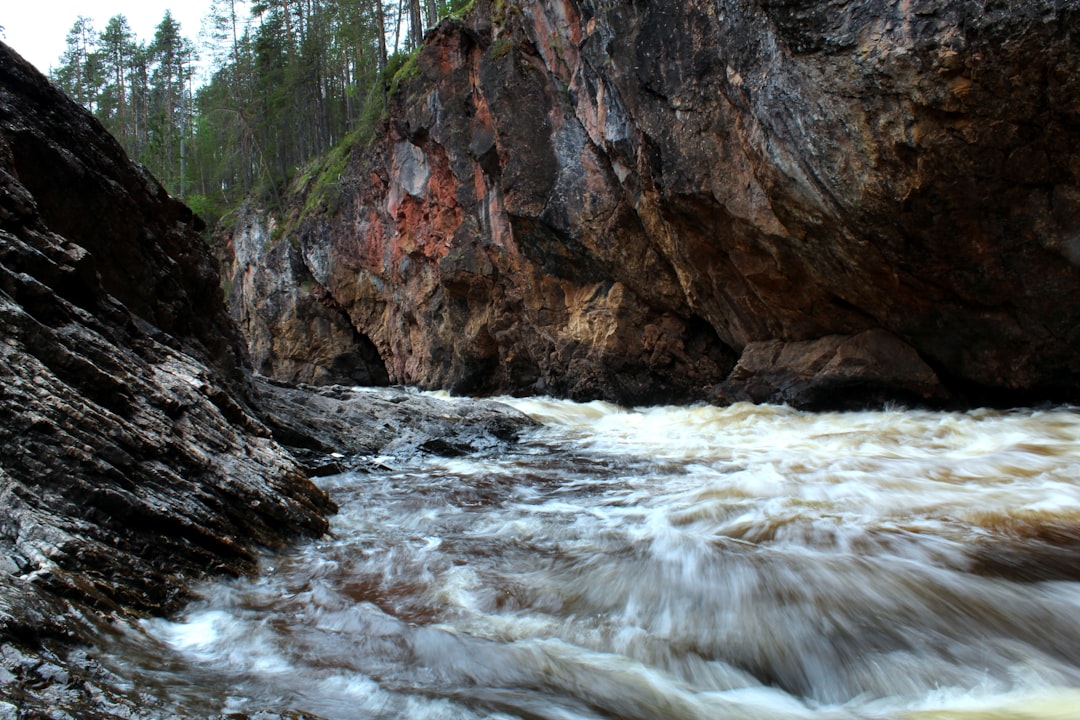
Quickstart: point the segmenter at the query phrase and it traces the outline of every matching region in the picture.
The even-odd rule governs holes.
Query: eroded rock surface
[[[254,569],[258,548],[280,546],[294,536],[323,534],[333,505],[249,408],[235,332],[221,301],[213,258],[192,227],[192,214],[126,158],[120,147],[88,114],[49,85],[37,71],[0,44],[0,409],[0,711],[12,705],[27,717],[110,717],[109,691],[94,684],[91,660],[70,660],[95,616],[169,611],[185,600],[191,580],[213,573],[243,573]],[[131,698],[116,700],[130,711]]]
[[[315,476],[354,470],[384,469],[385,462],[400,463],[424,454],[452,457],[489,452],[515,442],[523,431],[535,427],[535,422],[522,413],[498,402],[438,398],[409,389],[331,386],[320,387],[279,385],[260,381],[257,408],[278,440],[290,447]]]
[[[716,401],[725,404],[742,401],[759,402],[779,402],[798,407],[820,410],[846,409],[900,402],[916,405],[945,403],[948,393],[934,372],[911,347],[883,330],[870,330],[854,336],[833,335],[814,340],[783,343],[776,340],[749,343],[728,379],[714,390]]]
[[[308,475],[375,467],[387,457],[406,458],[422,453],[452,455],[498,448],[531,424],[523,415],[493,403],[452,403],[401,389],[295,388],[250,381],[238,335],[222,301],[215,260],[194,230],[198,220],[138,167],[86,112],[52,88],[40,74],[0,43],[0,644],[0,718],[160,718],[152,700],[95,660],[94,642],[115,631],[112,620],[175,610],[188,599],[192,582],[212,574],[237,575],[255,570],[259,553],[303,536],[322,536],[335,505]],[[385,369],[361,348],[351,355],[320,355],[328,367],[288,365],[293,380],[386,382]],[[320,338],[356,335],[348,322],[312,326],[299,341],[315,349]],[[299,309],[307,299],[288,289],[278,300]]]
[[[230,234],[228,265],[231,269],[229,277],[231,313],[236,320],[257,373],[284,382],[322,385],[339,384],[375,386],[388,384],[387,372],[373,344],[354,328],[344,310],[325,290],[312,279],[296,245],[291,242],[275,242],[267,218],[244,208]]]
[[[793,398],[733,387],[751,381],[736,359],[760,342],[812,349],[820,339],[885,331],[936,375],[931,395],[973,402],[1077,399],[1080,321],[1080,36],[1077,3],[1048,0],[971,1],[807,0],[658,0],[654,2],[567,0],[480,2],[465,21],[447,21],[427,37],[416,77],[395,100],[386,132],[371,148],[355,151],[329,202],[313,202],[326,188],[309,184],[286,228],[312,280],[377,348],[392,382],[446,388],[463,393],[532,392],[633,402],[666,401],[748,394],[768,401]],[[876,400],[889,392],[893,370],[868,363],[858,373]],[[910,397],[905,379],[892,394]]]

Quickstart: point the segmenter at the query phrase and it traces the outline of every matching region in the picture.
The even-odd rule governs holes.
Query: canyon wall
[[[226,244],[229,251],[227,262],[233,269],[228,278],[230,311],[243,337],[257,373],[284,383],[335,384],[378,386],[388,384],[387,372],[373,344],[353,327],[347,315],[330,294],[311,277],[296,243],[288,240],[275,240],[275,223],[272,219],[245,207],[229,229]]]
[[[384,130],[371,144],[353,147],[346,166],[305,177],[279,231],[293,264],[270,275],[317,300],[344,342],[329,349],[320,341],[315,367],[373,346],[390,381],[468,393],[542,393],[629,403],[754,400],[820,407],[898,401],[1011,403],[1078,399],[1080,293],[1080,4],[1055,0],[652,0],[479,0],[466,19],[445,21],[428,35],[412,72],[401,73]],[[312,324],[311,317],[261,295],[251,278],[276,265],[263,259],[279,245],[269,241],[231,263],[233,302],[265,327]],[[274,375],[275,348],[248,335],[255,362]]]
[[[243,573],[254,569],[258,549],[279,546],[297,535],[322,535],[332,505],[251,408],[252,388],[244,377],[239,337],[222,303],[215,259],[193,228],[197,219],[127,156],[94,119],[5,46],[0,44],[0,559],[0,717],[121,717],[105,710],[115,701],[127,707],[136,701],[121,690],[95,685],[93,662],[63,656],[92,628],[92,618],[173,610],[189,597],[189,583],[210,573]]]

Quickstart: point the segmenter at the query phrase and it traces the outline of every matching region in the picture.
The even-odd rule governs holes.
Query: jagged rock
[[[334,504],[306,475],[376,465],[375,454],[406,458],[423,452],[449,455],[499,448],[532,423],[524,416],[496,403],[452,403],[405,390],[300,389],[249,380],[238,336],[222,301],[214,259],[195,231],[196,219],[128,158],[95,120],[0,43],[0,408],[0,716],[17,707],[17,717],[105,719],[161,717],[84,649],[111,618],[172,611],[189,598],[190,583],[211,573],[237,575],[254,570],[259,550],[280,547],[298,535],[318,536],[325,533]],[[328,371],[295,363],[288,372],[314,380],[385,381],[385,371],[354,345],[355,358],[323,354]],[[300,341],[315,347],[320,338],[352,337],[349,324],[312,327]],[[288,291],[276,299],[301,315],[308,298]],[[296,265],[283,251],[284,269]]]
[[[405,461],[419,454],[431,454],[450,457],[492,451],[516,440],[522,432],[537,425],[530,418],[506,405],[488,401],[442,399],[400,388],[300,387],[260,382],[258,409],[276,438],[293,449],[300,458],[315,464],[311,468],[314,474],[371,468],[376,458],[387,456],[394,462]]]
[[[355,150],[331,205],[297,199],[287,230],[311,275],[378,350],[392,382],[466,393],[533,392],[634,402],[706,398],[720,384],[731,391],[735,361],[754,342],[798,343],[883,329],[913,349],[953,395],[972,402],[1078,398],[1080,317],[1080,44],[1078,5],[1056,1],[826,0],[480,1],[465,21],[446,21],[426,39],[416,78],[396,97],[385,134],[371,147]]]
[[[322,535],[333,505],[251,410],[235,330],[226,313],[212,256],[194,230],[192,214],[129,160],[95,120],[0,43],[0,408],[0,680],[0,702],[17,706],[26,717],[113,717],[89,682],[87,662],[68,663],[67,651],[85,637],[93,614],[165,612],[185,601],[191,580],[213,573],[243,573],[254,569],[258,548],[280,546],[295,535]]]
[[[374,345],[355,330],[344,311],[328,293],[312,279],[293,242],[273,242],[272,229],[263,224],[264,218],[243,208],[230,235],[227,284],[230,288],[231,312],[241,330],[256,372],[287,383],[375,385],[387,385],[388,376]]]
[[[105,624],[119,616],[172,611],[188,599],[191,582],[212,573],[240,574],[254,570],[259,549],[281,546],[296,536],[324,534],[335,505],[305,475],[377,464],[376,453],[402,458],[426,451],[444,454],[490,449],[510,441],[530,423],[524,416],[493,404],[458,405],[400,390],[371,391],[282,389],[246,378],[238,336],[221,300],[215,266],[189,212],[129,160],[91,117],[0,43],[0,408],[0,717],[126,719],[162,717],[147,698],[131,692],[83,646],[94,642]]]

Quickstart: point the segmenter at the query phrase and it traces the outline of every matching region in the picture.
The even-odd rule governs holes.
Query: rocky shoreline
[[[161,717],[152,700],[95,659],[93,646],[103,638],[120,631],[112,624],[167,611],[188,598],[187,587],[208,572],[225,575],[251,571],[263,545],[254,544],[242,565],[192,568],[189,557],[158,547],[155,561],[175,569],[168,606],[100,604],[97,596],[82,594],[76,571],[64,573],[53,567],[0,577],[0,718],[32,718],[95,720],[132,720]],[[508,406],[489,401],[444,400],[403,388],[293,387],[256,380],[253,406],[268,428],[311,477],[340,472],[381,470],[424,453],[453,456],[507,446],[534,423]],[[139,589],[143,558],[116,557],[111,565],[97,567],[97,582],[109,582],[115,593]],[[36,519],[45,530],[67,524],[71,519],[60,513],[39,513]],[[162,527],[177,523],[183,511],[147,508]],[[92,541],[68,537],[63,551],[80,556],[92,550]],[[26,522],[26,518],[14,507],[5,513],[6,521]],[[321,495],[320,519],[334,511],[329,499]],[[261,720],[274,720],[264,713]]]
[[[210,576],[252,573],[262,552],[325,533],[335,504],[308,476],[345,467],[356,454],[464,452],[483,443],[510,442],[527,419],[490,405],[446,403],[403,390],[383,389],[373,394],[341,388],[306,390],[274,386],[251,379],[234,325],[225,310],[213,257],[194,229],[198,219],[128,158],[95,120],[6,47],[0,44],[0,408],[0,718],[155,718],[141,697],[93,659],[92,642],[113,620],[172,612],[190,598],[191,583]]]

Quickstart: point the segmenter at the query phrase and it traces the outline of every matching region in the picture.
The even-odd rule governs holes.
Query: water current
[[[1031,411],[807,413],[771,406],[622,409],[609,405],[531,399],[506,401],[543,423],[509,451],[467,458],[377,459],[383,470],[334,476],[320,481],[341,506],[330,535],[264,558],[258,577],[203,585],[198,600],[170,620],[149,620],[125,633],[106,662],[132,681],[132,688],[184,718],[267,711],[325,718],[510,719],[947,718],[1079,718],[1080,696],[1080,413],[1070,407]]]

